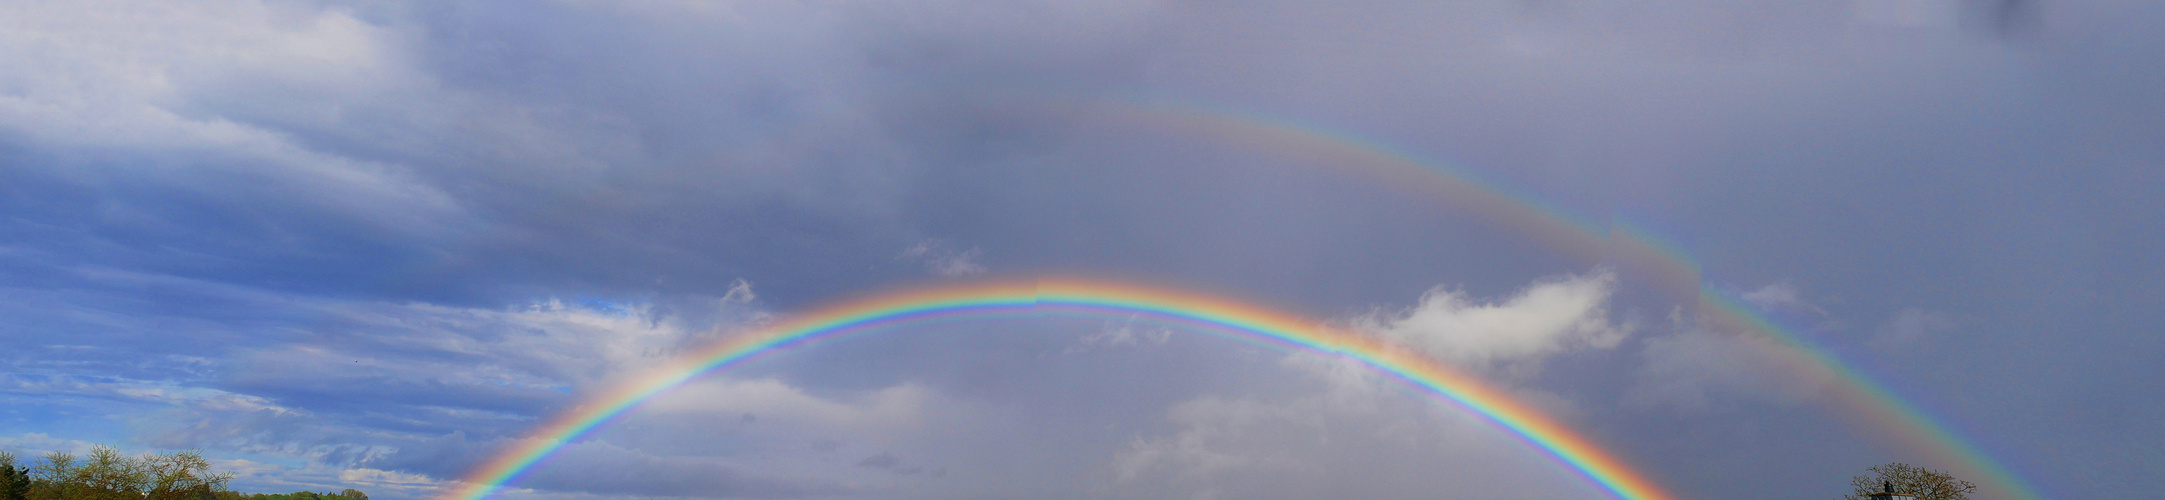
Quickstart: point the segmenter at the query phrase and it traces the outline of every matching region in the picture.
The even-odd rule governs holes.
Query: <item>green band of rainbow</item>
[[[1101,281],[1042,279],[1028,282],[985,283],[915,289],[881,295],[814,311],[760,330],[716,342],[591,397],[578,406],[552,418],[472,471],[461,483],[438,498],[446,500],[476,500],[489,495],[559,449],[647,399],[701,375],[774,348],[829,335],[913,320],[963,315],[1072,310],[1103,311],[1145,315],[1211,327],[1295,348],[1335,354],[1371,366],[1470,410],[1538,448],[1617,498],[1631,500],[1670,500],[1672,496],[1591,441],[1502,390],[1443,365],[1364,336],[1346,334],[1294,315],[1199,293]]]
[[[1889,436],[1903,441],[1905,445],[1927,452],[1933,462],[1951,464],[1961,467],[1966,476],[1983,478],[2002,490],[2024,499],[2040,498],[2039,494],[2027,484],[1972,444],[1957,436],[1888,388],[1838,359],[1834,352],[1818,344],[1807,341],[1792,330],[1781,326],[1730,294],[1709,288],[1702,290],[1702,311],[1716,321],[1728,322],[1734,327],[1763,333],[1791,350],[1800,368],[1819,371],[1824,379],[1837,381],[1829,386],[1838,401],[1844,402],[1855,412],[1880,425]]]
[[[1450,165],[1426,160],[1417,155],[1352,134],[1252,112],[1174,102],[1110,99],[1096,109],[1102,118],[1131,130],[1136,123],[1157,127],[1145,133],[1176,133],[1221,139],[1227,143],[1272,150],[1325,171],[1351,174],[1376,180],[1378,184],[1436,200],[1522,234],[1544,247],[1589,262],[1604,262],[1621,257],[1641,257],[1677,301],[1699,305],[1697,312],[1740,331],[1761,333],[1794,350],[1800,368],[1825,374],[1835,381],[1831,394],[1878,430],[1927,455],[1934,465],[1950,467],[1965,477],[1980,478],[1986,495],[2028,500],[2044,498],[2036,488],[1968,440],[1839,357],[1834,352],[1703,282],[1697,262],[1688,254],[1652,232],[1611,216],[1607,221],[1579,216],[1528,194],[1514,191]]]

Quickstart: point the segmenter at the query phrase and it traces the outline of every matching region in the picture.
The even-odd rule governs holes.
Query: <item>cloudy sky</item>
[[[2145,0],[1475,0],[1460,2],[907,1],[175,2],[0,0],[0,449],[31,456],[109,443],[125,450],[203,449],[247,491],[363,489],[376,499],[425,499],[551,414],[686,349],[873,290],[1060,273],[1209,291],[1372,334],[1469,371],[1551,413],[1685,498],[1829,499],[1867,466],[1892,461],[1959,467],[1889,434],[1838,396],[1844,380],[1792,367],[1793,348],[1707,316],[1675,283],[1681,277],[1746,304],[1884,386],[2048,498],[2140,498],[2165,488],[2165,146],[2165,7]],[[1605,498],[1602,490],[1476,415],[1332,356],[1265,349],[1194,330],[1115,316],[962,320],[904,327],[768,356],[669,391],[537,467],[502,498]],[[1618,248],[1566,244],[1522,216],[1539,210],[1642,232],[1680,252],[1663,267]],[[1286,144],[1304,134],[1395,151],[1435,169],[1430,181],[1347,167],[1361,158]],[[1452,182],[1444,173],[1490,185],[1487,203],[1407,184]]]

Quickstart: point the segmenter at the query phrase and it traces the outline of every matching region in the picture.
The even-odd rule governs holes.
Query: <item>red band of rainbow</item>
[[[1375,368],[1480,415],[1552,457],[1621,500],[1669,500],[1674,497],[1592,441],[1500,389],[1461,372],[1365,336],[1346,334],[1292,314],[1198,293],[1109,282],[1072,279],[1042,279],[1037,281],[988,283],[923,288],[891,293],[817,310],[771,326],[714,343],[593,396],[575,408],[554,417],[473,470],[460,484],[438,498],[449,500],[476,500],[488,496],[551,454],[653,396],[692,379],[768,350],[825,336],[915,320],[963,315],[1072,310],[1141,314],[1219,329],[1289,347],[1334,354]]]

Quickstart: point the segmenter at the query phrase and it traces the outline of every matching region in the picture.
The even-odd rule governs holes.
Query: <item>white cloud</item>
[[[742,279],[737,279],[720,300],[722,303],[749,303],[757,299],[757,294],[752,290],[752,285],[749,281]]]
[[[346,468],[338,471],[337,477],[340,483],[367,491],[382,491],[393,490],[405,493],[409,496],[419,496],[440,490],[447,482],[422,475],[365,468]]]
[[[358,489],[374,498],[427,498],[442,491],[450,483],[423,475],[359,467],[349,467],[312,462],[296,464],[277,463],[244,459],[213,460],[214,469],[235,474],[233,482],[237,491],[265,493],[279,493],[295,491],[338,491],[349,488]]]
[[[1544,482],[1519,470],[1506,470],[1499,464],[1525,465],[1531,454],[1464,410],[1406,396],[1365,366],[1327,356],[1296,354],[1285,357],[1281,365],[1325,384],[1324,391],[1276,401],[1203,396],[1174,406],[1167,418],[1178,430],[1170,434],[1138,438],[1112,460],[1113,475],[1128,488],[1155,489],[1169,497],[1230,498],[1387,495],[1408,491],[1432,491],[1446,486],[1461,494],[1488,488],[1520,495],[1537,489],[1517,481]],[[1611,349],[1636,327],[1610,323],[1606,306],[1616,278],[1606,271],[1539,281],[1503,301],[1483,302],[1443,287],[1430,290],[1415,306],[1399,311],[1379,311],[1353,319],[1355,328],[1461,366],[1484,367],[1499,363],[1533,364],[1546,356],[1581,348]],[[1414,472],[1346,490],[1311,489],[1355,470],[1370,478],[1373,470],[1406,468],[1419,464],[1450,472]],[[1579,413],[1568,400],[1534,390],[1521,395],[1562,418]],[[1569,488],[1550,479],[1547,488]]]
[[[1483,367],[1500,362],[1533,361],[1554,354],[1580,348],[1613,349],[1636,325],[1610,323],[1606,303],[1615,286],[1615,276],[1605,270],[1581,276],[1568,276],[1534,283],[1511,298],[1496,302],[1481,302],[1460,292],[1438,287],[1424,294],[1417,305],[1400,311],[1371,313],[1353,320],[1354,328],[1417,349],[1459,366]]]
[[[649,300],[555,299],[507,309],[282,296],[243,287],[103,270],[109,283],[145,282],[229,301],[236,307],[276,308],[302,323],[269,325],[285,342],[241,346],[211,369],[222,375],[213,380],[154,380],[16,373],[0,376],[0,392],[101,401],[120,400],[153,408],[130,418],[141,441],[159,448],[206,448],[254,492],[360,488],[382,498],[422,498],[439,485],[431,478],[448,478],[563,405],[683,351],[770,319],[749,282],[737,281],[723,297],[679,297]],[[939,396],[922,384],[906,383],[869,391],[816,395],[777,379],[701,379],[652,399],[610,431],[607,438],[636,441],[635,448],[604,443],[567,448],[568,462],[588,464],[535,477],[536,496],[599,494],[689,494],[709,488],[788,496],[841,489],[821,481],[792,479],[834,474],[821,458],[881,445],[906,458],[923,455],[906,437],[925,433],[928,427],[952,425],[974,413],[972,405]],[[940,461],[912,459],[894,468],[855,471],[893,478],[926,478],[941,470]],[[18,452],[84,448],[87,443],[28,438],[0,441],[0,446]],[[699,448],[712,445],[685,435],[741,439],[738,451]],[[695,479],[654,476],[718,470],[734,472]],[[598,466],[605,463],[645,464],[651,472]],[[818,450],[806,444],[824,441],[853,444]],[[177,363],[192,367],[204,360],[184,357]]]
[[[1742,293],[1737,296],[1762,309],[1776,311],[1811,312],[1826,316],[1827,311],[1818,305],[1804,299],[1796,286],[1786,282],[1780,282],[1765,286],[1759,289]]]
[[[267,398],[204,387],[197,387],[170,380],[143,380],[56,375],[12,374],[0,377],[0,392],[30,395],[48,401],[125,401],[144,413],[128,415],[126,419],[136,429],[139,444],[175,449],[207,447],[291,456],[318,458],[334,454],[345,456],[365,456],[379,451],[364,445],[323,443],[322,421],[309,412],[283,406]]]
[[[23,465],[22,461],[31,460],[48,453],[57,452],[80,454],[99,444],[80,440],[56,438],[44,433],[26,433],[13,437],[0,436],[0,448],[15,454],[19,465]]]
[[[0,374],[0,392],[13,392],[30,394],[100,397],[125,399],[176,406],[196,407],[234,411],[252,411],[265,410],[282,412],[291,410],[279,406],[264,398],[209,388],[187,386],[171,380],[141,380],[110,378],[94,378],[66,375],[39,376],[24,374]]]
[[[488,392],[579,393],[596,384],[650,368],[655,363],[770,317],[754,303],[750,284],[740,281],[726,297],[682,298],[667,311],[650,300],[615,302],[594,299],[575,303],[556,298],[513,309],[464,308],[426,304],[391,304],[375,302],[335,302],[318,304],[340,329],[355,334],[318,337],[316,342],[290,343],[258,350],[239,362],[247,369],[235,377],[250,383],[279,384],[278,380],[377,380],[376,384],[408,381],[440,390],[454,388]],[[426,352],[428,356],[403,355]]]
[[[32,304],[55,303],[57,308],[39,312],[98,320],[102,330],[147,331],[187,327],[188,340],[263,335],[271,340],[220,346],[215,362],[196,356],[164,355],[133,360],[136,371],[100,376],[81,375],[69,365],[47,363],[19,365],[22,372],[0,375],[0,393],[19,394],[54,404],[63,400],[86,401],[103,410],[118,402],[140,412],[121,415],[142,443],[169,448],[201,448],[287,463],[309,462],[331,467],[364,467],[450,433],[471,433],[481,439],[519,431],[560,404],[680,352],[769,318],[748,282],[738,281],[724,297],[676,297],[612,302],[598,299],[549,300],[514,308],[480,308],[280,295],[246,287],[101,269],[77,270],[110,285],[151,287],[179,291],[227,310],[278,311],[272,318],[245,324],[179,321],[154,315],[118,316],[94,309],[98,303],[40,290],[4,289],[13,297]],[[168,352],[179,350],[164,342],[192,342],[160,336],[100,340],[106,348]],[[404,473],[446,473],[468,456],[447,454],[440,463],[374,467]],[[767,401],[812,414],[850,406],[802,398]],[[911,400],[905,387],[882,399],[888,412]]]

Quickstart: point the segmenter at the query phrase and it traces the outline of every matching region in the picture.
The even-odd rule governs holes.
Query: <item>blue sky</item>
[[[1869,464],[1927,459],[1853,424],[1822,381],[1779,369],[1762,338],[1709,325],[1639,270],[1571,256],[1521,228],[1278,148],[1109,118],[1144,101],[1261,115],[1394,146],[1587,218],[1645,226],[1690,254],[1707,285],[1743,297],[1881,380],[2055,498],[2138,497],[2163,488],[2165,304],[2165,86],[2165,9],[2148,1],[1990,2],[1980,0],[1359,2],[1326,8],[1290,2],[462,2],[0,2],[0,225],[0,448],[25,456],[108,443],[130,451],[201,448],[250,491],[361,488],[377,498],[425,498],[509,439],[589,393],[693,346],[869,290],[1061,272],[1219,291],[1424,348],[1552,411],[1686,497],[1830,498]],[[1403,498],[1462,497],[1599,498],[1601,493],[1479,419],[1332,360],[1111,317],[963,322],[903,329],[778,355],[674,390],[538,468],[505,498]]]

